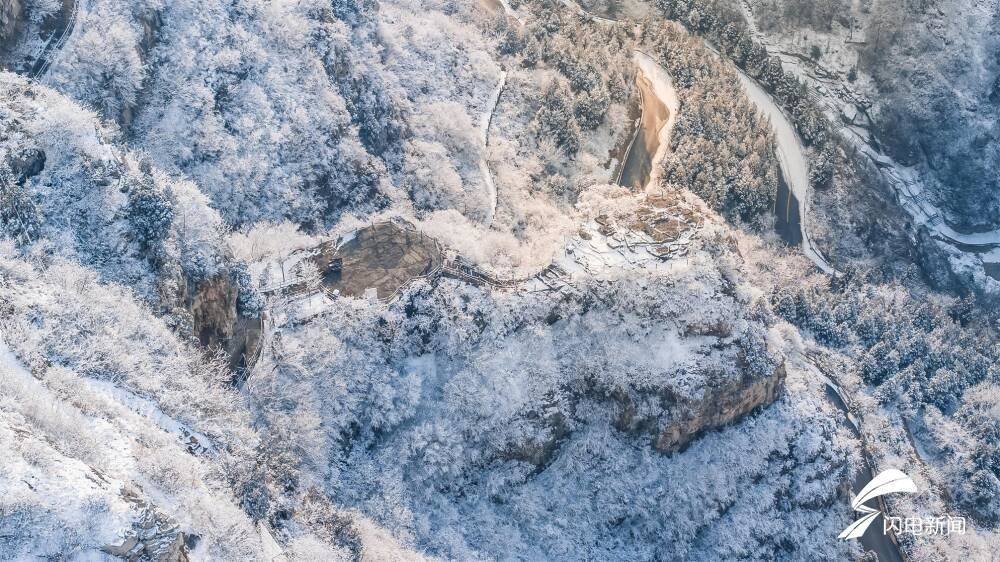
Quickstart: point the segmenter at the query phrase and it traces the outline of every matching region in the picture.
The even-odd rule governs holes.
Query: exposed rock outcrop
[[[936,242],[926,227],[918,226],[914,242],[917,261],[930,285],[937,290],[948,291],[960,290],[963,286],[974,287],[975,283],[970,279],[962,279],[956,275],[946,252],[941,245]]]
[[[189,560],[187,553],[188,547],[197,542],[197,537],[181,532],[176,522],[140,496],[137,490],[127,486],[122,492],[122,498],[134,506],[139,515],[121,544],[105,546],[102,551],[130,562],[185,562]]]
[[[222,346],[232,338],[235,332],[236,318],[236,302],[238,291],[225,274],[219,274],[198,283],[190,293],[187,304],[192,316],[194,334],[203,346],[211,347]]]
[[[192,332],[202,345],[208,348],[221,349],[228,359],[230,368],[237,371],[244,368],[257,351],[262,333],[262,321],[260,316],[252,316],[241,313],[238,306],[239,288],[228,272],[222,272],[210,278],[198,282],[191,288],[185,282],[184,301],[184,308],[190,312]]]
[[[44,169],[46,160],[46,155],[44,151],[36,148],[29,148],[9,155],[7,163],[14,174],[18,184],[23,185],[26,180],[38,174]]]
[[[655,448],[662,452],[674,452],[682,449],[704,432],[722,427],[737,421],[760,407],[770,404],[777,398],[784,384],[786,373],[783,363],[776,369],[771,377],[754,381],[748,384],[736,383],[714,388],[708,394],[701,402],[685,409],[686,415],[659,428],[654,444]]]
[[[569,433],[565,417],[559,413],[546,416],[529,415],[533,422],[541,424],[541,429],[538,433],[528,440],[510,445],[506,457],[529,463],[535,466],[538,472],[542,470],[551,463],[559,449],[560,443]]]
[[[735,380],[719,377],[723,382],[717,386],[710,387],[699,400],[682,399],[665,388],[654,392],[617,389],[609,392],[605,389],[591,388],[584,392],[589,396],[600,395],[616,404],[617,414],[612,421],[618,431],[639,435],[650,435],[653,448],[663,453],[673,453],[681,450],[705,433],[734,423],[758,409],[773,403],[781,393],[787,376],[783,362],[771,371],[770,375],[760,378],[748,376]],[[518,460],[534,465],[537,471],[543,470],[554,460],[562,443],[570,433],[569,421],[562,414],[546,415],[533,411],[526,415],[525,420],[534,430],[530,439],[508,445],[503,457]],[[651,415],[655,410],[661,413]]]
[[[21,0],[0,0],[0,49],[6,48],[16,39],[23,24],[24,18],[24,6]]]

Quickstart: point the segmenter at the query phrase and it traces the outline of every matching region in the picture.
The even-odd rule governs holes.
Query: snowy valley
[[[0,0],[0,560],[858,560],[993,560],[1000,543],[1000,212],[997,201],[998,5],[968,0],[934,2],[758,0],[171,0]],[[888,494],[864,507],[882,516],[856,540],[837,537],[864,513],[850,504],[870,480],[890,468],[904,472],[916,492]],[[882,526],[893,518],[962,518],[962,532],[911,532]]]

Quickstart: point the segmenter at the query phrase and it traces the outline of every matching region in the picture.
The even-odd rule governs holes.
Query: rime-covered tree
[[[145,172],[141,177],[125,182],[123,189],[127,198],[127,202],[124,208],[125,217],[131,227],[134,239],[144,251],[156,253],[163,241],[169,234],[169,230],[174,218],[174,208],[169,194],[160,186],[155,183],[146,168]]]
[[[580,138],[580,129],[575,118],[572,93],[563,80],[553,80],[546,85],[539,101],[539,108],[534,119],[538,136],[542,138],[550,138],[569,156],[574,156],[579,148]]]

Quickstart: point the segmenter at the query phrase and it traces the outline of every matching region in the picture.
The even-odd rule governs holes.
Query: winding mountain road
[[[801,246],[804,254],[820,269],[828,275],[836,276],[840,274],[826,259],[810,240],[808,224],[808,204],[810,195],[809,170],[802,141],[790,119],[770,95],[754,80],[733,64],[738,71],[741,83],[749,98],[770,121],[775,134],[776,151],[779,161],[781,171],[788,186],[798,202],[802,239]]]
[[[957,231],[945,222],[943,212],[928,200],[925,186],[918,170],[900,164],[876,148],[874,144],[854,127],[842,126],[838,131],[841,137],[865,156],[874,164],[893,192],[898,203],[915,222],[926,227],[933,238],[946,243],[967,254],[980,254],[1000,247],[1000,228],[987,231],[965,233]],[[780,52],[756,26],[755,17],[747,0],[740,0],[739,5],[753,37],[771,51],[777,50],[784,64],[790,66],[798,76],[810,83],[810,97],[834,125],[847,108],[855,111],[853,102],[842,99],[833,93],[843,84],[834,73],[825,72],[823,78],[811,71],[809,66],[803,65],[799,54]]]
[[[832,276],[839,276],[840,272],[834,268],[815,246],[808,233],[810,187],[807,160],[800,136],[788,117],[775,100],[759,84],[723,55],[709,42],[705,41],[706,46],[735,69],[749,98],[764,115],[768,117],[775,132],[776,148],[781,170],[786,183],[798,202],[801,225],[801,247],[805,255],[823,272]],[[564,5],[601,23],[616,24],[621,22],[596,15],[588,12],[572,0],[562,0]],[[635,51],[644,55],[636,62],[649,68],[650,63],[663,70],[653,57],[639,51]],[[677,115],[673,108],[677,107],[676,92],[672,93],[674,105],[667,104],[671,109],[671,120]]]

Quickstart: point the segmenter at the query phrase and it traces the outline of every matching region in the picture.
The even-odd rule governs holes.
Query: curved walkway
[[[480,160],[479,167],[487,188],[491,206],[485,222],[486,227],[491,226],[494,220],[498,204],[498,190],[494,176],[488,162],[488,157],[484,154]],[[484,152],[488,146],[489,131],[494,115],[504,88],[506,83],[507,71],[501,71],[500,79],[491,99],[489,111],[483,115],[481,126],[481,138]]]

